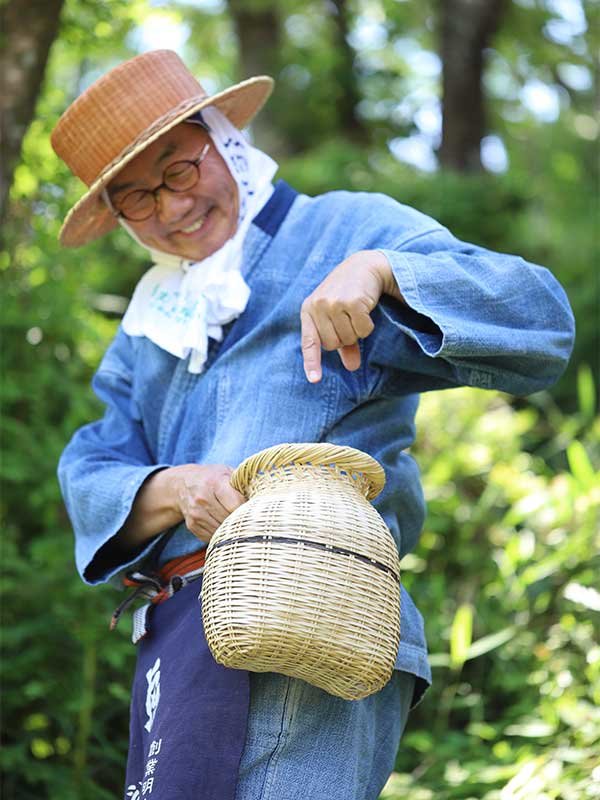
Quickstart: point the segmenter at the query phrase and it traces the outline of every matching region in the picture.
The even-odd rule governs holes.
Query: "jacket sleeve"
[[[381,250],[389,262],[405,304],[384,296],[374,311],[375,331],[364,341],[369,391],[398,394],[464,385],[498,389],[522,396],[549,387],[558,379],[566,367],[574,342],[574,320],[565,292],[549,271],[516,256],[501,254],[459,241],[444,228],[438,227],[416,236],[397,247]]]
[[[107,351],[93,380],[92,386],[96,394],[107,406],[102,419],[87,425],[77,431],[63,452],[59,462],[58,475],[60,486],[75,535],[75,552],[77,569],[85,582],[92,584],[104,582],[121,569],[134,563],[146,554],[156,541],[132,553],[125,553],[114,547],[113,538],[121,529],[130,512],[137,493],[144,481],[154,472],[171,465],[154,463],[140,420],[136,416],[132,394],[133,350],[130,338],[120,329]]]

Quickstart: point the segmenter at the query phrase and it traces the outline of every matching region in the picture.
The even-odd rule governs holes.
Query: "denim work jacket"
[[[126,564],[118,563],[110,542],[124,524],[143,480],[160,468],[186,463],[224,463],[233,467],[259,450],[283,442],[326,442],[355,447],[372,455],[385,467],[387,486],[374,503],[392,532],[401,558],[416,546],[426,511],[417,466],[407,451],[415,438],[415,418],[419,392],[465,385],[498,389],[523,396],[554,384],[566,366],[573,342],[573,319],[565,293],[547,270],[515,256],[498,254],[457,240],[436,221],[383,195],[336,191],[312,198],[297,193],[280,180],[270,200],[254,220],[245,241],[242,273],[252,292],[245,312],[225,328],[222,342],[211,340],[206,370],[200,375],[188,373],[186,360],[176,358],[143,337],[130,337],[119,329],[94,378],[93,389],[106,406],[105,417],[77,431],[59,461],[59,479],[76,538],[76,564],[85,582],[101,583],[149,555],[156,540]],[[345,371],[337,352],[323,352],[323,380],[311,385],[305,377],[300,344],[300,305],[338,263],[362,249],[379,249],[387,257],[407,306],[384,296],[372,313],[375,331],[360,343],[362,362],[357,372]],[[395,667],[417,676],[415,703],[431,680],[422,617],[404,588],[401,599],[401,638]],[[181,523],[160,557],[164,561],[205,547]]]

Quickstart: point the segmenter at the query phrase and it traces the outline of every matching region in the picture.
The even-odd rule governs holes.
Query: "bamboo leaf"
[[[429,663],[432,668],[439,667],[450,667],[450,656],[446,653],[434,653],[429,655],[428,659]]]
[[[468,604],[462,604],[457,610],[452,623],[450,638],[450,663],[452,668],[456,670],[460,669],[465,662],[472,640],[472,634],[473,612],[472,606]]]
[[[563,594],[566,599],[584,606],[594,611],[600,611],[600,593],[592,587],[584,586],[576,582],[570,582],[564,589]]]
[[[570,469],[573,475],[580,484],[587,488],[591,488],[600,481],[591,463],[587,453],[582,443],[578,441],[572,441],[567,449],[567,457]]]
[[[493,650],[501,646],[513,638],[517,631],[516,626],[510,626],[495,633],[482,637],[473,643],[469,648],[465,660],[470,660]]]
[[[595,414],[596,400],[596,395],[593,375],[591,369],[588,364],[582,364],[578,370],[577,381],[577,391],[580,411],[586,420],[592,420]]]

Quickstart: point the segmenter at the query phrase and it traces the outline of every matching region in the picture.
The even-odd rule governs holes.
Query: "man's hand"
[[[375,329],[370,314],[383,294],[389,294],[402,302],[402,297],[396,283],[389,263],[382,253],[372,250],[365,250],[353,254],[338,265],[304,302],[301,309],[302,347],[305,373],[310,382],[317,382],[322,378],[321,361],[321,347],[328,351],[337,350],[346,369],[353,371],[359,368],[361,361],[358,341],[368,336]]]
[[[175,502],[183,518],[187,528],[202,541],[208,542],[216,530],[229,514],[245,502],[246,498],[231,486],[230,479],[233,469],[225,465],[208,465],[186,464],[169,469]]]
[[[139,490],[130,513],[113,545],[128,553],[145,544],[158,534],[184,521],[188,529],[204,542],[208,542],[223,520],[247,499],[231,487],[230,480],[233,469],[225,465],[200,465],[191,463],[162,469],[149,476]]]

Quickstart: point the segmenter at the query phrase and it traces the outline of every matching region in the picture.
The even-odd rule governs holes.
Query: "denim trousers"
[[[235,800],[376,800],[391,773],[412,700],[415,680],[413,674],[395,670],[390,680],[383,689],[361,700],[349,701],[336,697],[301,680],[274,673],[250,673],[250,704],[246,741],[241,760]]]

